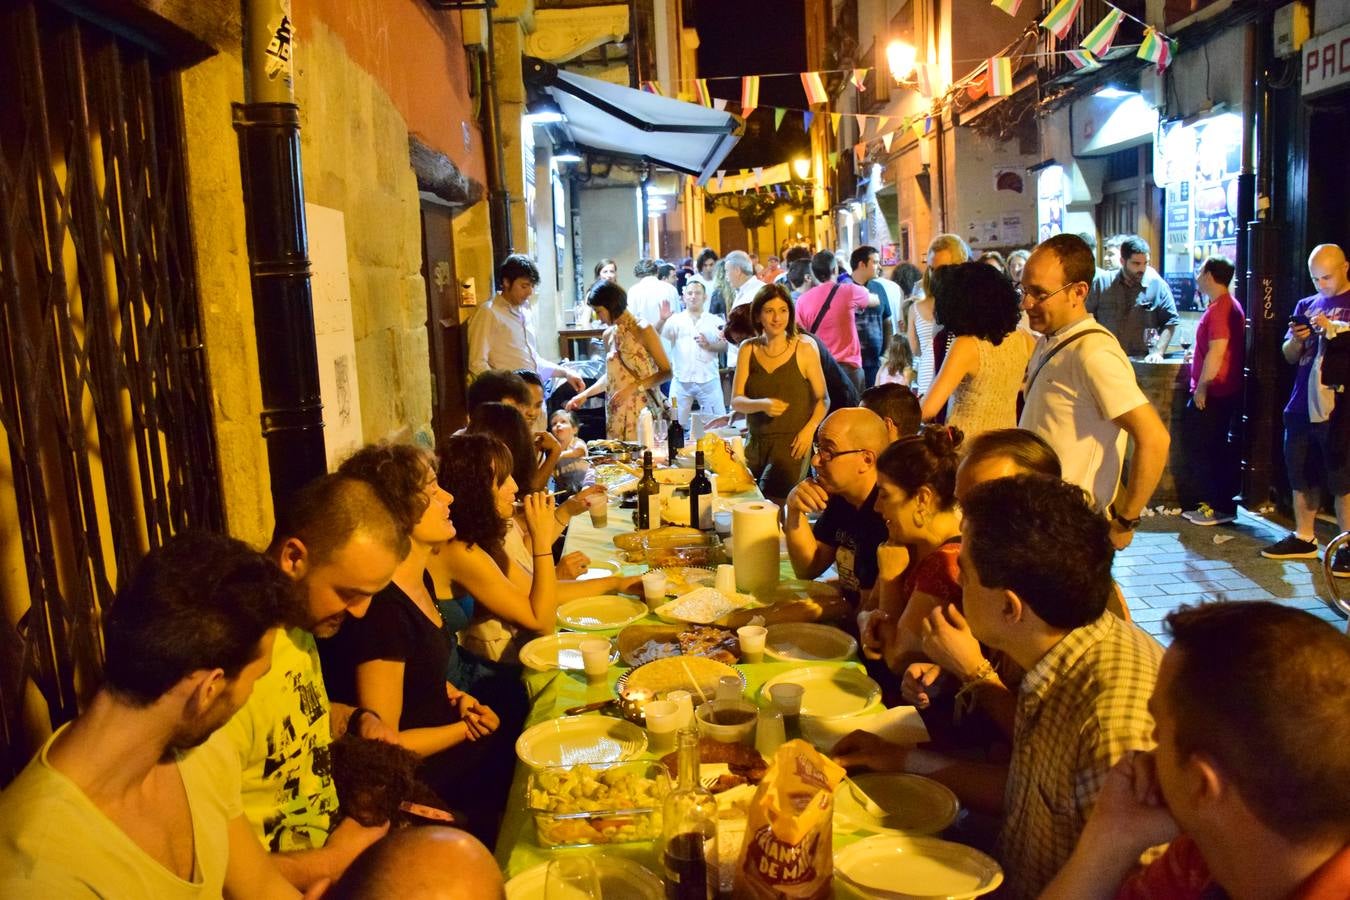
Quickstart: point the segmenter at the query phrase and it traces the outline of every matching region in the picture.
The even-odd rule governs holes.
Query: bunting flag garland
[[[1089,52],[1085,50],[1071,50],[1064,53],[1075,69],[1081,69],[1089,71],[1096,69],[1101,68],[1101,63]]]
[[[1012,60],[1008,57],[996,57],[988,60],[989,86],[989,94],[995,97],[1010,96],[1013,92]]]
[[[1171,48],[1169,40],[1154,29],[1150,27],[1145,29],[1144,38],[1136,54],[1137,58],[1154,63],[1160,74],[1171,64]]]
[[[985,62],[984,68],[971,78],[965,87],[965,93],[972,101],[977,100],[989,94],[992,74],[991,64],[994,60],[990,59]]]
[[[648,80],[641,83],[641,90],[659,96],[665,96],[660,87],[659,82]]]
[[[815,115],[810,111],[803,111],[803,129],[809,133]]]
[[[1013,17],[1017,16],[1022,0],[992,0],[991,5],[1000,10]]]
[[[753,169],[755,180],[756,187],[759,187],[762,181],[763,175],[763,166],[758,166]]]
[[[829,113],[829,115],[832,133],[838,134],[839,126],[842,117],[842,113]]]
[[[748,117],[758,105],[760,75],[748,75],[742,77],[741,110],[742,117]]]
[[[695,94],[698,102],[705,107],[711,106],[711,97],[706,78],[695,79]]]
[[[1071,28],[1081,6],[1082,0],[1059,0],[1041,23],[1042,27],[1053,33],[1057,39],[1064,40],[1068,32]]]
[[[853,69],[850,81],[858,92],[866,92],[865,79],[868,69],[864,68]]]
[[[721,169],[716,171],[716,182],[718,191],[722,190],[724,180],[727,170]]]
[[[882,135],[882,140],[883,146],[886,152],[889,154],[894,137],[894,132],[889,132]]]
[[[869,117],[862,114],[855,114],[854,116],[858,129],[858,137],[861,138],[866,129],[867,122]]]
[[[890,121],[890,117],[883,116],[877,121],[876,130],[879,133],[885,131]]]
[[[828,155],[828,163],[831,168],[837,167],[839,155],[837,151],[831,151]]]
[[[934,92],[933,85],[934,81],[933,74],[933,67],[928,64],[916,64],[914,72],[916,88],[921,95],[925,97],[930,98],[934,96]]]
[[[866,142],[859,142],[854,145],[855,157],[858,165],[861,166],[865,158],[866,152]]]
[[[713,108],[718,111],[724,111],[728,103],[727,98],[712,98],[712,104]]]
[[[1115,38],[1118,29],[1124,17],[1124,13],[1118,8],[1110,7],[1108,14],[1084,39],[1080,45],[1082,49],[1099,58],[1105,55],[1109,50]]]
[[[776,132],[780,127],[786,112],[786,109],[781,107],[774,107],[774,126]]]
[[[819,72],[805,72],[800,75],[808,106],[824,103],[828,102],[828,96]]]

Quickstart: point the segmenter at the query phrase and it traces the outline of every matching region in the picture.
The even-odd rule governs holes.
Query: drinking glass
[[[594,863],[590,858],[578,856],[569,856],[555,859],[549,862],[546,872],[545,893],[545,900],[602,900],[602,896],[599,877]]]

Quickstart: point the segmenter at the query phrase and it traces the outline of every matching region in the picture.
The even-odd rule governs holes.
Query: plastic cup
[[[588,499],[587,505],[592,525],[596,528],[607,528],[608,504],[608,495],[603,493],[594,495]]]
[[[677,690],[666,693],[666,700],[675,703],[678,709],[677,720],[677,730],[682,730],[694,726],[694,707],[692,701],[692,694],[685,690]]]
[[[733,564],[719,564],[716,570],[715,581],[715,589],[721,593],[730,597],[736,593],[736,578]]]
[[[800,715],[802,698],[805,690],[802,685],[790,683],[780,683],[770,687],[770,697],[775,707],[786,717]]]
[[[682,712],[679,704],[669,700],[650,701],[643,707],[650,748],[654,753],[663,754],[671,752],[675,747],[675,738],[681,724]]]
[[[645,600],[651,609],[662,604],[666,600],[667,578],[665,573],[658,570],[652,570],[642,575],[642,581]]]
[[[717,534],[724,537],[731,535],[732,523],[732,513],[730,510],[714,512],[714,523]]]
[[[716,689],[715,700],[738,700],[742,699],[743,684],[740,675],[726,675],[719,678]]]
[[[783,715],[776,709],[760,709],[758,716],[755,739],[756,750],[767,760],[772,759],[777,750],[786,740],[786,731]]]
[[[747,663],[760,663],[763,659],[767,633],[767,628],[759,625],[747,625],[736,629],[743,661]]]
[[[589,639],[580,642],[579,647],[582,656],[583,668],[589,680],[595,681],[603,679],[607,674],[610,663],[611,646],[609,641],[601,639]]]

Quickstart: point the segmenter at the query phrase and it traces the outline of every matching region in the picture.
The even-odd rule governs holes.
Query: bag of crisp
[[[804,741],[794,740],[783,744],[777,751],[749,809],[747,827],[736,874],[734,896],[740,900],[815,900],[830,897],[833,867],[832,842],[833,793],[845,774],[844,770]]]

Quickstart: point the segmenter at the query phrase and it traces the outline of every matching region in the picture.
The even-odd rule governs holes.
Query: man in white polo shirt
[[[1028,260],[1023,275],[1023,308],[1028,314],[1031,328],[1042,335],[1028,365],[1023,387],[1025,402],[1019,425],[1043,437],[1061,458],[1064,479],[1083,487],[1111,520],[1111,542],[1120,550],[1129,544],[1142,511],[1157,485],[1167,462],[1170,434],[1137,385],[1133,370],[1118,341],[1085,310],[1085,301],[1096,270],[1091,248],[1077,235],[1059,234],[1039,244]],[[1135,442],[1126,486],[1118,493],[1127,435]]]
[[[661,335],[669,343],[672,368],[671,399],[677,401],[680,421],[687,431],[691,425],[693,401],[697,401],[701,412],[718,418],[726,413],[718,363],[718,353],[727,346],[723,333],[725,323],[722,317],[705,312],[706,292],[702,282],[690,278],[684,289],[685,309],[670,316]]]

